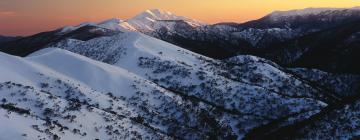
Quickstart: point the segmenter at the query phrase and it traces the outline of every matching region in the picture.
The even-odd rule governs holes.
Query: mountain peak
[[[160,20],[181,20],[185,19],[185,18],[181,16],[177,16],[171,13],[172,12],[165,11],[158,9],[149,9],[151,10],[146,10],[143,12],[134,17],[133,19],[143,19]]]
[[[151,10],[146,10],[142,12],[134,17],[125,21],[115,18],[110,19],[99,23],[91,22],[84,23],[77,26],[68,26],[61,29],[60,33],[67,33],[78,29],[82,27],[90,25],[90,26],[94,26],[117,31],[133,31],[150,32],[154,31],[162,27],[171,28],[173,28],[175,22],[173,21],[183,21],[194,27],[205,25],[208,25],[204,23],[196,20],[195,20],[181,16],[178,16],[170,12],[159,9],[149,9]]]
[[[127,28],[131,27],[132,29],[130,30],[135,30],[145,32],[153,31],[160,28],[161,27],[171,28],[175,24],[170,24],[174,21],[184,21],[188,23],[190,25],[195,27],[198,26],[206,25],[206,24],[199,21],[188,18],[182,16],[178,16],[170,12],[158,9],[149,9],[151,10],[146,10],[143,12],[130,19],[129,19],[125,22],[121,23],[121,26]]]

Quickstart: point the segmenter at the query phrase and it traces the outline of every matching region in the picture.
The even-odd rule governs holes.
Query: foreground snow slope
[[[199,138],[206,138],[209,133],[217,132],[219,137],[232,137],[237,136],[239,132],[233,132],[232,123],[239,122],[239,116],[225,111],[219,116],[212,105],[198,101],[197,103],[160,87],[149,81],[145,80],[119,68],[83,57],[70,52],[58,49],[44,49],[24,59],[1,54],[2,73],[1,78],[1,110],[6,110],[18,115],[2,118],[1,122],[9,120],[27,123],[27,120],[31,120],[29,125],[24,125],[26,131],[15,126],[14,129],[1,129],[1,133],[8,134],[12,137],[22,137],[26,139],[37,137],[48,139],[54,137],[82,139],[91,139],[95,138],[106,139],[126,139],[131,138],[154,139],[172,139],[180,136],[186,139]],[[208,122],[207,117],[211,117],[219,129],[213,130],[215,126],[207,128],[200,127]],[[20,74],[25,77],[12,77]],[[224,122],[220,125],[217,121]],[[104,77],[109,81],[103,81]]]
[[[130,108],[124,108],[125,104],[117,98],[103,92],[98,91],[89,86],[97,81],[102,82],[92,78],[87,84],[82,83],[81,76],[77,77],[68,77],[72,74],[76,75],[81,73],[91,77],[94,73],[102,75],[106,75],[117,78],[130,84],[129,77],[131,74],[124,73],[118,68],[113,72],[103,71],[96,62],[65,51],[57,50],[48,50],[49,53],[55,51],[59,53],[63,56],[69,56],[68,61],[58,61],[62,59],[55,55],[42,58],[54,64],[63,65],[70,65],[77,61],[85,68],[89,68],[89,70],[81,72],[70,68],[63,70],[52,68],[36,63],[31,60],[25,60],[22,58],[10,56],[2,53],[0,55],[1,70],[0,79],[1,118],[0,122],[8,124],[0,129],[1,139],[5,138],[16,139],[48,139],[52,138],[75,139],[91,139],[95,138],[108,139],[135,138],[138,137],[160,138],[165,136],[131,120],[131,114],[121,114],[135,111],[129,111]],[[122,94],[117,92],[117,97],[121,97],[121,95],[129,96],[134,92],[124,90]],[[100,88],[110,92],[112,89]],[[120,111],[111,111],[113,107]],[[120,87],[122,82],[116,81]],[[114,70],[108,67],[105,67],[107,70]],[[116,131],[117,135],[111,134]]]
[[[1,138],[35,139],[40,138],[48,139],[53,138],[91,139],[95,138],[106,139],[123,139],[132,138],[155,139],[168,139],[177,138],[192,139],[196,138],[203,139],[211,136],[221,138],[240,138],[251,128],[265,123],[288,114],[299,113],[311,114],[324,106],[321,102],[313,99],[284,97],[255,86],[243,84],[216,76],[222,82],[228,82],[227,86],[234,88],[239,92],[226,92],[220,87],[204,89],[198,89],[190,91],[162,83],[154,83],[159,81],[146,76],[147,68],[136,67],[143,70],[134,71],[143,75],[138,76],[121,67],[108,65],[61,49],[49,48],[37,52],[25,58],[16,57],[1,53],[0,58],[1,69],[0,80],[0,104],[1,122],[6,122],[6,129],[0,129]],[[187,58],[186,63],[194,64],[201,60]],[[165,57],[168,61],[180,59],[175,57]],[[176,54],[177,50],[175,48],[172,55]],[[24,124],[21,126],[15,125],[19,123]],[[160,74],[166,76],[167,72]],[[275,105],[268,106],[271,102]],[[135,64],[138,60],[132,60]],[[156,77],[161,75],[152,74]],[[205,123],[210,126],[204,127]],[[233,104],[224,103],[227,101]],[[174,77],[179,76],[174,73]],[[270,110],[274,114],[269,114]]]

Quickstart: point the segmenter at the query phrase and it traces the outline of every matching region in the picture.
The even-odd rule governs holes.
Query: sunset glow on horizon
[[[132,17],[141,12],[147,9],[160,9],[171,12],[175,14],[199,20],[207,23],[230,22],[242,22],[257,19],[275,10],[282,10],[301,9],[311,7],[325,7],[348,8],[356,6],[360,6],[360,0],[273,0],[190,0],[0,0],[0,35],[30,35],[36,33],[55,29],[67,25],[76,25],[82,22],[89,21],[97,22],[111,18],[117,18],[125,20]]]

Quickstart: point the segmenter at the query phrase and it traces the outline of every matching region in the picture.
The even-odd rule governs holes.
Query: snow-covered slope
[[[88,22],[75,26],[68,26],[58,30],[60,35],[66,34],[86,26],[91,26],[98,27],[97,31],[101,30],[122,31],[134,31],[143,33],[151,36],[171,43],[203,55],[218,59],[222,59],[232,57],[238,54],[250,54],[268,58],[279,63],[287,63],[286,59],[284,60],[278,60],[270,55],[274,53],[268,48],[279,44],[283,44],[289,41],[317,32],[326,30],[351,22],[357,22],[360,18],[360,11],[358,7],[352,8],[310,8],[286,11],[276,11],[267,15],[260,19],[239,24],[231,23],[222,23],[211,25],[192,19],[185,17],[176,15],[170,12],[156,9],[151,10],[147,10],[127,20],[111,19],[98,23]],[[11,52],[13,49],[5,49],[6,52]],[[294,56],[299,56],[298,53]]]
[[[294,114],[302,113],[306,116],[316,112],[326,104],[323,102],[331,102],[336,99],[329,97],[321,91],[297,79],[266,62],[253,61],[253,59],[244,59],[244,62],[232,63],[214,60],[194,53],[154,38],[135,32],[127,32],[111,37],[102,37],[87,41],[72,40],[74,39],[65,40],[53,46],[54,47],[62,48],[88,57],[97,60],[105,62],[132,72],[140,77],[155,83],[160,87],[164,88],[184,98],[217,108],[219,110],[235,115],[236,123],[232,122],[228,126],[237,137],[241,137],[248,132],[251,128],[270,122],[270,120],[281,118]],[[222,118],[214,117],[218,121],[223,122]],[[239,56],[239,58],[246,58],[246,56]],[[178,131],[175,135],[180,136]]]
[[[241,55],[222,61],[209,58],[189,51],[168,43],[137,32],[123,32],[112,36],[95,38],[87,41],[72,39],[66,39],[54,44],[49,48],[38,51],[24,58],[16,57],[0,53],[0,111],[1,115],[0,120],[8,125],[7,129],[0,129],[1,138],[33,139],[38,138],[106,139],[127,139],[131,138],[140,139],[206,139],[212,137],[220,139],[240,139],[254,129],[273,122],[280,122],[279,127],[293,124],[310,117],[328,105],[342,99],[334,95],[330,94],[320,88],[289,73],[285,69],[270,61],[253,56]],[[25,124],[19,127],[18,123]]]
[[[211,59],[194,53],[157,39],[135,32],[130,32],[117,35],[116,36],[99,38],[87,41],[81,41],[70,39],[59,43],[53,46],[69,50],[89,57],[101,61],[118,66],[119,66],[146,78],[155,74],[150,74],[151,70],[155,72],[159,71],[169,72],[173,71],[165,69],[179,69],[179,74],[185,78],[189,78],[194,76],[187,71],[194,71],[195,74],[198,69],[202,69],[212,75],[216,75],[222,73],[221,69],[217,68],[216,65],[223,65],[223,62]],[[286,79],[291,77],[278,70],[274,74],[286,75],[282,78]],[[274,88],[274,90],[279,91],[281,87],[269,85],[265,88]],[[232,62],[241,64],[249,62],[251,59],[244,62],[238,61],[234,58]],[[177,82],[186,82],[182,84],[189,84],[190,80],[180,81]],[[300,87],[310,91],[311,88],[304,86],[306,87]],[[275,68],[263,68],[267,70],[272,70]],[[273,84],[278,82],[273,82],[267,81],[267,83]],[[293,86],[290,88],[296,88],[299,86]],[[161,65],[158,67],[150,65]],[[164,65],[164,70],[160,67]],[[240,56],[238,57],[242,58],[245,56]],[[138,63],[134,63],[135,59]],[[301,83],[297,85],[303,86]],[[262,83],[262,86],[267,85]],[[238,67],[233,69],[239,69]],[[292,94],[290,91],[288,94]],[[247,72],[253,72],[251,71],[246,71]],[[158,73],[162,75],[164,74]],[[268,76],[272,78],[274,77]],[[169,80],[171,79],[165,78]],[[291,84],[297,83],[295,82]]]
[[[42,51],[48,53],[30,57],[26,60],[22,58],[11,56],[1,53],[0,55],[1,71],[0,86],[1,98],[0,117],[2,125],[0,131],[1,139],[76,139],[95,139],[93,138],[107,139],[150,138],[156,139],[161,138],[166,138],[166,135],[154,131],[151,127],[142,125],[140,122],[133,121],[137,114],[136,111],[131,111],[131,107],[125,107],[126,103],[122,100],[134,95],[135,91],[130,91],[130,85],[123,89],[112,94],[110,86],[115,86],[121,88],[133,82],[134,77],[118,68],[112,67],[69,52],[56,49],[49,49]],[[112,78],[108,85],[104,85],[98,82],[105,82],[100,78],[106,78],[107,76]],[[100,75],[105,77],[93,78],[88,78],[96,75]],[[61,61],[63,57],[67,57],[67,61]],[[73,66],[77,64],[84,67]]]
[[[58,49],[46,49],[33,54],[25,59],[1,54],[2,73],[1,78],[1,109],[2,116],[0,122],[9,122],[7,129],[0,129],[1,138],[8,138],[33,139],[37,137],[47,139],[54,138],[71,139],[128,139],[132,138],[153,139],[171,139],[179,137],[186,139],[203,139],[216,132],[215,136],[221,138],[239,136],[240,132],[236,131],[234,123],[239,124],[242,117],[237,113],[228,112],[223,110],[212,110],[216,108],[221,108],[193,97],[188,97],[160,87],[152,82],[137,76],[120,68],[92,60],[88,58],[66,51]],[[318,103],[309,100],[309,107],[316,109],[322,106]],[[203,127],[206,122],[216,126]],[[14,115],[5,115],[6,111],[10,112]],[[24,125],[20,128],[16,125],[20,123]],[[11,124],[14,120],[18,123]]]
[[[194,59],[200,56],[170,45],[164,42],[145,37],[136,33],[125,34],[136,41],[138,46],[128,46],[126,54],[122,58],[129,55],[127,62],[120,66],[120,61],[113,66],[90,59],[64,50],[53,48],[41,50],[25,58],[16,57],[1,53],[0,96],[1,101],[0,105],[1,121],[6,123],[7,127],[0,129],[1,138],[33,139],[38,138],[48,139],[53,138],[91,139],[95,138],[106,139],[124,139],[133,138],[156,139],[170,139],[180,137],[185,139],[204,138],[211,136],[222,138],[241,138],[249,129],[280,117],[295,113],[312,114],[326,105],[320,101],[309,98],[295,98],[279,95],[254,85],[237,82],[215,74],[211,71],[199,70],[194,71],[200,61],[212,61],[208,58]],[[166,80],[153,79],[157,77],[165,77],[169,80],[179,79],[170,85]],[[213,88],[206,84],[202,77],[212,81]],[[179,83],[180,80],[187,80],[189,87],[185,87],[184,83]],[[157,56],[161,58],[150,59],[149,56]],[[148,49],[140,45],[148,44]],[[164,45],[169,51],[164,51]],[[168,74],[172,75],[176,78],[171,78]],[[165,52],[159,53],[156,49]],[[167,58],[165,54],[172,55]],[[152,68],[158,66],[158,70]],[[206,123],[209,127],[203,127]],[[130,69],[135,67],[139,70]],[[184,54],[185,58],[179,56]],[[267,105],[273,103],[272,107]],[[190,65],[185,67],[180,65]],[[22,124],[20,128],[18,124]]]
[[[100,30],[122,31],[110,35],[80,40],[64,37],[48,44],[50,48],[43,49],[23,58],[0,53],[0,122],[8,127],[0,127],[0,139],[98,139],[240,139],[254,130],[272,125],[275,131],[283,127],[301,122],[321,111],[323,108],[343,101],[344,96],[335,93],[351,91],[358,82],[351,77],[341,77],[316,70],[286,69],[266,59],[248,55],[241,55],[222,60],[216,60],[184,49],[138,32],[155,31],[161,31],[162,35],[187,35],[198,34],[189,38],[204,40],[207,32],[216,33],[220,36],[230,39],[233,35],[226,32],[238,32],[237,28],[224,25],[204,26],[200,23],[159,10],[149,10],[130,20],[124,21],[113,19],[98,23],[87,23],[74,27],[63,28],[63,34],[71,34],[84,27],[91,27],[89,31]],[[244,31],[242,37],[257,42],[262,41],[261,37],[270,34],[277,34],[282,37],[287,37],[287,30],[279,29],[250,29]],[[339,88],[334,88],[335,94],[323,89],[334,85],[339,85]],[[189,33],[187,29],[195,31]],[[338,84],[347,82],[351,84]],[[132,30],[137,32],[127,32]]]

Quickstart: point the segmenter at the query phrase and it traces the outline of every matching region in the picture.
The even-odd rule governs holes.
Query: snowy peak
[[[145,33],[156,31],[161,28],[164,27],[168,29],[171,29],[177,21],[181,21],[185,22],[194,27],[206,25],[205,23],[195,20],[181,16],[178,16],[170,12],[157,9],[152,9],[154,10],[147,10],[126,21],[126,22],[121,23],[120,26],[125,27],[130,27],[134,28],[129,30],[137,29],[135,30]]]
[[[115,18],[103,21],[98,23],[92,22],[86,22],[76,26],[67,26],[61,29],[59,33],[68,33],[70,32],[78,29],[85,26],[95,26],[101,28],[118,31],[138,31],[144,33],[150,33],[158,30],[164,27],[168,29],[173,29],[177,21],[181,21],[185,22],[191,26],[194,27],[202,26],[207,24],[202,22],[181,16],[178,16],[170,12],[158,9],[154,9],[150,10],[146,10],[132,18],[125,21],[118,19]]]
[[[161,20],[182,20],[187,19],[181,16],[177,16],[171,13],[172,12],[165,11],[158,9],[153,9],[151,10],[147,10],[139,14],[132,19],[144,19]]]

